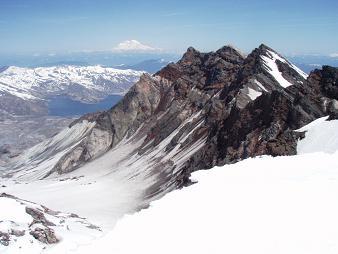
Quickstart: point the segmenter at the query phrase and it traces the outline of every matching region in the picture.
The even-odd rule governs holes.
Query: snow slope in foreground
[[[214,253],[270,253],[306,254],[315,253],[338,253],[338,153],[331,155],[320,153],[287,157],[281,157],[277,158],[265,157],[246,160],[236,164],[194,173],[192,178],[199,180],[197,184],[179,191],[172,192],[160,200],[153,203],[150,208],[132,216],[127,216],[119,222],[114,230],[89,248],[81,249],[77,253],[91,253],[96,250],[102,253]]]
[[[42,249],[32,253],[126,253],[171,253],[230,253],[234,254],[251,253],[267,254],[276,253],[299,254],[324,253],[338,253],[338,144],[327,141],[334,137],[338,121],[328,122],[321,118],[302,128],[301,131],[307,130],[306,137],[298,143],[300,155],[274,158],[266,156],[250,159],[234,164],[193,173],[193,177],[198,183],[182,190],[172,192],[161,199],[152,203],[150,208],[133,215],[127,215],[115,225],[116,221],[123,215],[136,210],[135,205],[141,203],[138,196],[149,182],[131,180],[136,169],[144,171],[144,164],[129,158],[125,163],[119,162],[120,171],[110,171],[119,154],[132,150],[135,144],[126,142],[106,155],[62,179],[58,177],[31,182],[4,182],[7,186],[2,190],[21,198],[34,199],[33,201],[64,212],[75,212],[97,225],[103,230],[104,237],[95,239],[91,234],[97,231],[83,232],[79,234],[70,232],[62,241],[51,248]],[[27,253],[27,244],[20,250],[10,247],[5,249],[9,253]]]
[[[329,117],[322,117],[303,127],[298,131],[307,131],[306,138],[298,142],[297,151],[298,154],[317,152],[333,153],[338,150],[338,120],[332,121],[326,121]]]
[[[267,156],[245,160],[236,164],[213,168],[212,170],[195,172],[192,177],[199,182],[188,188],[170,193],[160,200],[153,202],[150,208],[135,215],[128,215],[118,223],[114,230],[88,247],[79,249],[77,253],[90,253],[97,251],[104,253],[214,253],[282,253],[294,254],[327,253],[338,253],[338,146],[328,142],[326,138],[334,136],[338,121],[325,122],[323,118],[302,129],[307,131],[305,139],[300,142],[301,155],[275,158]],[[309,152],[316,146],[325,152]],[[328,151],[325,143],[331,147]]]

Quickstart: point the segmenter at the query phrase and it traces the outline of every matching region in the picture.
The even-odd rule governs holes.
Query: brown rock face
[[[53,229],[49,228],[35,228],[34,230],[30,231],[30,233],[34,238],[43,243],[48,244],[54,244],[59,242],[59,241],[55,235],[55,233]]]
[[[8,246],[10,242],[10,235],[9,233],[1,232],[0,230],[0,244],[5,245],[3,246]]]

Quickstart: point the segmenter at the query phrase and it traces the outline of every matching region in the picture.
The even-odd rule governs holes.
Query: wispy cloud
[[[52,24],[63,24],[68,23],[81,21],[89,19],[87,18],[89,17],[81,16],[77,16],[79,17],[73,16],[75,17],[69,17],[51,18],[44,18],[38,19],[35,21],[40,22]]]
[[[338,58],[338,53],[333,53],[329,55],[330,57],[334,58]]]
[[[170,13],[165,13],[160,16],[164,17],[172,17],[185,15],[185,13],[183,12],[168,12]]]
[[[31,6],[27,3],[18,3],[10,2],[6,4],[6,7],[8,8],[12,8],[19,9],[17,8],[23,9],[28,8]]]

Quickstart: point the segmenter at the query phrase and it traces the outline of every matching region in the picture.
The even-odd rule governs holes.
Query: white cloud
[[[338,58],[338,53],[333,53],[329,55],[330,57],[334,58]]]
[[[140,42],[136,40],[127,40],[120,43],[115,47],[112,49],[115,51],[142,51],[156,51],[160,50],[159,48],[155,48],[151,46],[143,44]]]
[[[165,17],[171,17],[184,15],[184,13],[182,12],[173,12],[169,13],[166,13],[161,16]]]

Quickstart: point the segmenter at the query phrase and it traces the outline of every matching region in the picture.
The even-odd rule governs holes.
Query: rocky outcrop
[[[55,231],[49,228],[35,228],[34,230],[30,231],[30,233],[34,238],[43,243],[48,244],[54,244],[58,242],[59,242],[59,240],[55,235]]]
[[[338,73],[337,68],[332,67],[328,66],[323,66],[322,70],[314,70],[310,75],[308,80],[309,82],[309,86],[312,86],[316,93],[316,94],[320,94],[323,110],[327,112],[330,116],[330,119],[337,119],[338,111],[338,103],[337,105],[338,97]]]
[[[78,217],[77,215],[64,213],[52,210],[32,202],[26,201],[5,193],[0,193],[0,202],[1,206],[4,210],[3,214],[4,218],[1,219],[0,224],[1,229],[0,234],[0,245],[8,246],[17,244],[19,241],[21,245],[26,242],[32,244],[34,239],[40,243],[41,248],[46,248],[46,245],[55,244],[59,242],[63,236],[63,234],[69,236],[72,230],[72,227],[85,231],[100,230],[100,228],[90,223],[83,218]],[[16,218],[17,215],[20,218]]]

